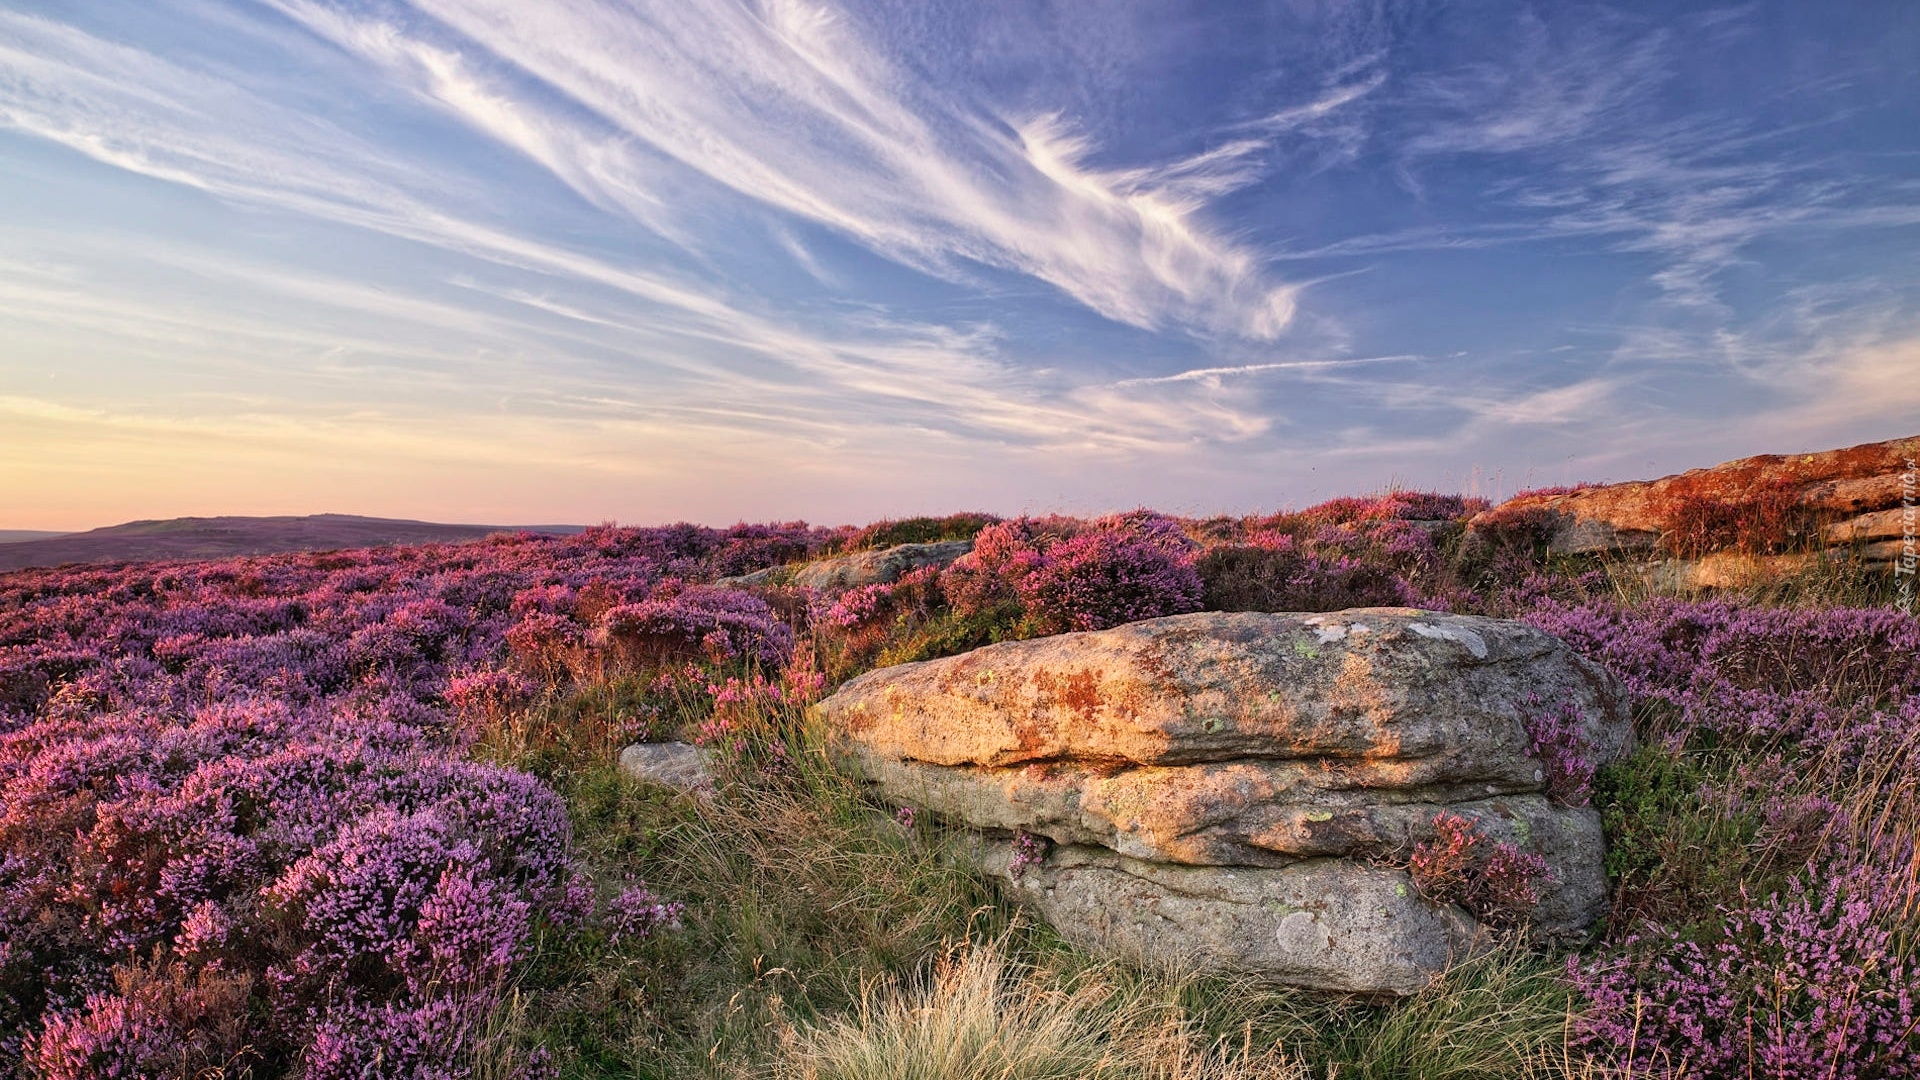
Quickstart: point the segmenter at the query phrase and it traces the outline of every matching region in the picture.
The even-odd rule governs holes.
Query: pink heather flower
[[[233,920],[219,905],[210,900],[202,900],[182,922],[180,932],[174,936],[174,953],[184,959],[204,958],[224,948],[233,926]]]
[[[657,931],[678,930],[685,908],[678,902],[663,902],[642,883],[636,882],[622,890],[608,905],[607,918],[611,942],[645,940]]]
[[[1410,859],[1409,872],[1421,895],[1432,902],[1462,906],[1487,923],[1512,924],[1525,922],[1539,902],[1541,886],[1552,879],[1544,858],[1536,853],[1523,852],[1511,844],[1485,836],[1471,819],[1443,810],[1433,818],[1434,839],[1417,844]]]
[[[1013,840],[1008,870],[1010,876],[1016,879],[1023,877],[1027,870],[1042,862],[1050,845],[1046,838],[1021,830],[1016,832]]]
[[[1588,806],[1596,768],[1586,722],[1576,703],[1568,699],[1555,710],[1544,707],[1537,696],[1530,695],[1524,702],[1523,722],[1530,741],[1530,754],[1542,763],[1546,790],[1555,801],[1570,807]]]

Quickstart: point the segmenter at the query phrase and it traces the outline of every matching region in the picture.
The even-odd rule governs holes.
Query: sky
[[[792,520],[829,524],[950,511],[1249,513],[1394,486],[1498,496],[1545,484],[1655,476],[1749,454],[1824,449],[1920,432],[1920,6],[1901,0],[1695,6],[1217,0],[0,0],[0,528],[81,529],[142,517],[335,512],[484,523]]]

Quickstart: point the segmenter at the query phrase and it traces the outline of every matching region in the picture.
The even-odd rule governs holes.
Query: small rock
[[[900,545],[885,549],[858,552],[805,565],[794,571],[792,585],[824,590],[840,590],[890,582],[915,569],[926,566],[945,566],[971,551],[972,540]]]
[[[702,751],[693,745],[681,742],[633,744],[624,749],[620,757],[620,769],[641,783],[668,788],[689,794],[711,790],[715,779]]]

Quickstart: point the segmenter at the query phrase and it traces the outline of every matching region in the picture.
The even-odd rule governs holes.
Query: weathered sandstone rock
[[[1545,515],[1550,523],[1550,554],[1637,553],[1656,549],[1680,506],[1693,499],[1738,507],[1764,493],[1778,493],[1822,527],[1822,540],[1832,546],[1864,545],[1858,553],[1869,561],[1886,557],[1876,542],[1896,538],[1904,475],[1920,454],[1920,436],[1809,454],[1755,456],[1653,480],[1612,484],[1555,494],[1522,495],[1478,515],[1468,524],[1472,532],[1486,536],[1527,515]]]
[[[1093,846],[1056,848],[1042,864],[1011,873],[1011,843],[983,843],[979,864],[1010,881],[1013,894],[1073,940],[1089,948],[1174,967],[1243,973],[1280,983],[1334,991],[1404,995],[1418,992],[1452,961],[1484,944],[1484,930],[1459,909],[1425,902],[1410,887],[1406,873],[1342,859],[1316,859],[1273,869],[1169,866],[1132,859]]]
[[[1204,613],[1144,621],[1106,630],[989,646],[961,656],[877,670],[852,681],[817,707],[835,752],[895,804],[924,808],[992,837],[1025,832],[1062,845],[1018,887],[1071,939],[1148,955],[1192,954],[1223,966],[1315,986],[1397,992],[1433,973],[1475,929],[1470,917],[1421,901],[1401,865],[1442,811],[1467,817],[1485,835],[1543,856],[1554,877],[1531,916],[1536,927],[1558,933],[1588,924],[1604,902],[1599,821],[1593,809],[1560,806],[1546,796],[1542,764],[1532,757],[1525,717],[1568,705],[1579,711],[1592,760],[1618,755],[1631,739],[1617,681],[1548,635],[1516,622],[1397,609],[1358,609],[1328,614]],[[1281,935],[1262,896],[1298,914],[1291,890],[1336,879],[1364,901],[1311,908]],[[1277,944],[1325,933],[1335,944],[1311,960]],[[1117,899],[1174,917],[1159,921],[1111,904]],[[1214,936],[1192,941],[1161,941],[1196,928]],[[1371,941],[1380,932],[1419,940]],[[1106,911],[1097,927],[1079,913]],[[1262,941],[1240,940],[1257,924]]]

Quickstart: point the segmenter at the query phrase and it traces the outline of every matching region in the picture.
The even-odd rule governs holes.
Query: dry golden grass
[[[769,1072],[783,1080],[1224,1080],[1310,1080],[1304,1064],[1280,1047],[1255,1050],[1250,1037],[1238,1046],[1207,1039],[1177,1004],[1153,993],[1154,986],[1097,966],[1072,972],[1020,964],[1010,959],[1002,942],[989,942],[951,949],[914,978],[875,980],[866,987],[854,1009],[809,1027],[790,1027]]]

